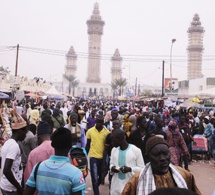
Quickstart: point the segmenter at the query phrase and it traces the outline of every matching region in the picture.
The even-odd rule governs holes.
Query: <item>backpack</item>
[[[41,163],[42,162],[38,162],[35,168],[34,175],[34,179],[36,184],[37,174],[38,170]]]
[[[180,128],[180,132],[182,135],[186,144],[190,144],[193,140],[192,135],[189,129],[188,125],[182,125],[178,127]]]
[[[70,154],[72,164],[81,170],[83,174],[83,177],[86,178],[88,174],[88,162],[86,150],[84,148],[76,147],[78,146],[73,146],[70,150],[69,154]]]

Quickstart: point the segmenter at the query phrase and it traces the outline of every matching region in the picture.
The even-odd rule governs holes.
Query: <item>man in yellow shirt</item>
[[[97,117],[96,115],[96,125],[87,131],[86,138],[87,136],[87,143],[86,148],[87,154],[89,151],[90,163],[91,176],[93,189],[95,195],[100,195],[99,190],[99,185],[101,184],[102,180],[102,173],[103,157],[105,142],[107,136],[110,132],[105,128],[104,123],[104,118],[102,115],[98,115]]]

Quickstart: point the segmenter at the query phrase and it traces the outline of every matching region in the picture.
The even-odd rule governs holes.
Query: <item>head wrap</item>
[[[146,152],[147,156],[148,154],[153,147],[159,144],[163,144],[168,146],[169,147],[166,141],[167,140],[162,139],[164,138],[159,137],[159,135],[155,135],[151,137],[147,140],[146,145]]]
[[[170,129],[175,129],[177,126],[177,124],[175,120],[170,120],[169,124],[168,122],[168,127],[172,128]]]
[[[117,111],[119,110],[115,107],[114,106],[111,110],[111,112],[116,111]]]

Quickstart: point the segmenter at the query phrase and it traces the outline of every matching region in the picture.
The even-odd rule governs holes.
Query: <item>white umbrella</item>
[[[201,107],[201,105],[195,102],[185,101],[184,103],[180,104],[180,107],[185,108],[196,107],[198,107],[196,108]]]

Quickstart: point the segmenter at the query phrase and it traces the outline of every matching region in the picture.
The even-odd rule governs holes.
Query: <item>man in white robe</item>
[[[112,132],[111,136],[111,140],[114,147],[111,152],[110,169],[112,177],[110,190],[110,194],[113,195],[121,195],[121,193],[124,188],[124,187],[129,180],[135,173],[140,171],[145,166],[142,155],[141,150],[135,146],[127,143],[125,135],[125,132],[124,132],[120,130],[116,130]]]

